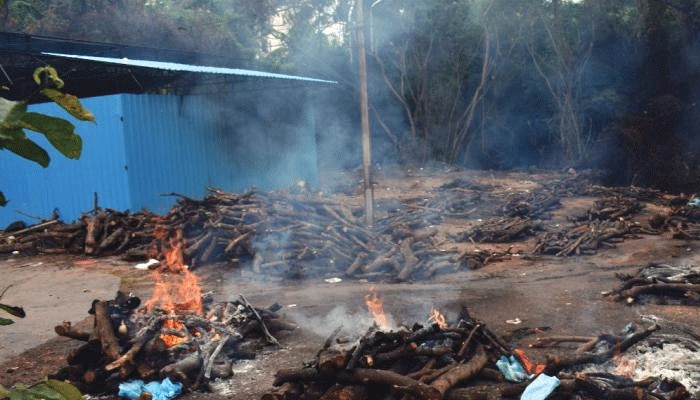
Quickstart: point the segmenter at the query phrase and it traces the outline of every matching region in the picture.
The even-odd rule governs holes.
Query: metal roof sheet
[[[170,62],[147,60],[80,55],[45,52],[41,53],[50,56],[90,61],[129,66],[184,72],[231,75],[295,80],[314,82],[336,84],[336,81],[327,80],[291,75],[244,69],[195,65]]]

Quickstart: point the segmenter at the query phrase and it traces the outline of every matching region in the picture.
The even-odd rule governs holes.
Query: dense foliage
[[[370,103],[376,160],[427,162],[432,160],[485,168],[544,167],[606,168],[613,183],[651,185],[674,190],[695,190],[698,173],[696,106],[700,20],[700,1],[696,0],[365,0],[364,5],[370,85]],[[45,0],[37,1],[5,0],[0,11],[5,30],[54,35],[72,38],[185,49],[230,56],[240,66],[255,66],[339,80],[339,91],[325,94],[319,114],[324,131],[357,139],[357,101],[354,2],[350,0]],[[343,146],[351,146],[354,140],[345,140]],[[354,156],[355,148],[345,152]]]

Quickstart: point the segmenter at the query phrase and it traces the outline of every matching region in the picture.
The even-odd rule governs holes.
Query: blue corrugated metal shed
[[[13,221],[39,222],[28,217],[49,218],[55,208],[64,222],[73,221],[93,208],[95,193],[100,207],[134,211],[144,208],[164,214],[176,199],[162,194],[174,192],[195,198],[203,198],[209,185],[231,191],[241,191],[253,186],[265,189],[291,186],[298,180],[315,181],[317,175],[313,120],[301,114],[293,124],[288,121],[267,121],[267,125],[261,125],[260,116],[244,111],[239,123],[236,129],[222,124],[221,105],[214,105],[211,98],[203,96],[112,95],[83,99],[83,104],[95,115],[97,124],[76,123],[76,130],[84,140],[83,154],[79,160],[69,160],[55,151],[41,135],[30,135],[49,152],[52,161],[47,169],[6,151],[0,152],[0,167],[3,171],[0,187],[9,201],[6,207],[0,207],[0,229]],[[40,104],[29,107],[34,111],[65,117],[65,112],[53,104]]]
[[[50,218],[55,208],[64,222],[72,222],[93,208],[96,195],[99,207],[135,211],[143,208],[164,214],[177,198],[161,195],[172,192],[195,198],[204,197],[207,187],[212,186],[229,191],[242,191],[253,186],[266,189],[290,187],[300,179],[312,183],[318,179],[314,120],[306,110],[304,89],[298,86],[286,94],[280,85],[240,87],[241,80],[276,82],[283,81],[306,85],[334,83],[328,80],[242,69],[186,64],[190,58],[176,55],[162,60],[134,59],[163,52],[117,45],[72,41],[0,32],[0,53],[14,60],[3,68],[12,99],[24,100],[37,90],[31,76],[35,67],[54,63],[71,72],[64,77],[67,92],[79,96],[84,105],[95,115],[97,124],[77,122],[76,130],[85,143],[80,160],[69,160],[58,153],[41,135],[27,133],[49,153],[51,162],[48,168],[43,168],[8,151],[0,151],[0,187],[9,201],[6,207],[0,207],[0,230],[13,221],[39,222],[32,218]],[[39,96],[31,95],[30,110],[71,119],[66,113],[53,103],[34,104]],[[179,95],[154,95],[163,91]],[[200,86],[208,90],[196,91]]]

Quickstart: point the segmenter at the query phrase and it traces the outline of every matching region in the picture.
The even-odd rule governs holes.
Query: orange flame
[[[188,269],[184,262],[182,247],[184,241],[181,231],[177,231],[169,241],[168,247],[165,251],[165,258],[163,262],[166,269],[177,274],[171,276],[154,270],[153,274],[155,283],[154,292],[151,298],[143,304],[148,312],[157,306],[168,312],[173,313],[177,311],[201,314],[202,310],[201,290],[198,277]],[[168,235],[167,230],[156,228],[153,235],[160,236],[155,238],[161,240]]]
[[[432,307],[431,312],[428,320],[429,322],[437,324],[440,329],[444,329],[448,327],[448,324],[444,316],[439,310],[439,309]]]
[[[370,288],[370,293],[365,296],[365,303],[368,309],[372,315],[375,323],[380,329],[384,329],[389,327],[389,322],[386,314],[384,313],[382,300],[380,299],[374,288]]]
[[[164,333],[160,335],[160,339],[163,341],[167,348],[169,348],[181,343],[187,341],[187,337],[178,335],[176,334]],[[164,320],[162,324],[162,328],[174,330],[179,330],[184,331],[186,326],[176,319],[172,318],[169,318]]]
[[[181,274],[177,276],[171,276],[157,272],[153,272],[155,283],[154,291],[152,297],[144,303],[146,310],[150,312],[157,306],[169,313],[180,312],[189,312],[197,314],[202,314],[202,309],[201,290],[198,277],[193,273],[187,269],[183,269]]]

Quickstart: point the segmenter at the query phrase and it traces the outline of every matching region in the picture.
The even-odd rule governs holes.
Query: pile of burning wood
[[[684,386],[677,381],[658,377],[634,381],[618,371],[606,372],[582,372],[584,368],[617,361],[629,349],[648,338],[659,329],[658,325],[618,336],[604,335],[586,338],[553,336],[539,338],[533,347],[541,347],[570,342],[581,342],[576,350],[561,350],[556,354],[547,356],[544,364],[533,363],[521,349],[511,347],[495,334],[484,323],[470,317],[464,307],[457,323],[450,325],[438,310],[434,310],[425,324],[394,328],[379,325],[387,320],[375,314],[375,325],[360,337],[345,336],[340,327],[329,337],[313,359],[297,369],[284,369],[277,372],[273,389],[263,396],[263,400],[360,399],[486,399],[519,398],[537,376],[556,377],[557,384],[549,398],[608,399],[688,399],[690,395]],[[520,365],[525,375],[517,379],[509,372],[508,362]]]
[[[256,352],[266,345],[278,343],[274,335],[283,330],[292,330],[296,326],[277,315],[278,305],[263,309],[253,307],[241,294],[240,300],[217,303],[199,293],[195,275],[186,273],[179,276],[169,276],[170,281],[177,280],[177,287],[166,288],[165,276],[159,278],[154,296],[142,306],[139,298],[119,292],[114,300],[94,300],[90,312],[94,317],[93,331],[80,331],[67,322],[55,327],[57,334],[85,342],[67,356],[67,364],[51,378],[70,381],[85,394],[116,394],[121,383],[134,379],[150,381],[168,378],[183,385],[185,390],[206,389],[209,383],[218,378],[223,379],[233,377],[232,364],[238,360],[255,358]],[[190,295],[182,297],[189,290]]]

